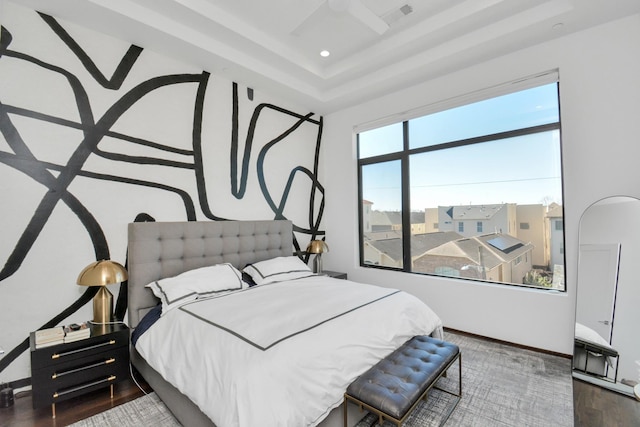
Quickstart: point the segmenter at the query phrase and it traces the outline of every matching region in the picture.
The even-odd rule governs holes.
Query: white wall
[[[640,169],[637,165],[640,157],[640,42],[640,15],[627,18],[519,51],[366,103],[328,115],[325,119],[324,143],[325,167],[324,180],[327,197],[324,222],[331,251],[323,258],[327,269],[347,272],[350,279],[395,287],[414,293],[430,305],[443,319],[445,326],[508,341],[567,354],[572,354],[578,243],[578,226],[580,215],[594,201],[609,195],[640,196]],[[452,279],[413,275],[358,267],[358,212],[356,150],[353,130],[354,126],[555,68],[560,71],[561,108],[563,151],[566,270],[567,293],[556,293],[480,284]]]

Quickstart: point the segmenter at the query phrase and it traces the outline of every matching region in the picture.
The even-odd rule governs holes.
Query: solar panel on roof
[[[500,236],[487,241],[487,243],[494,247],[503,252],[508,253],[520,247],[524,246],[523,243],[516,239],[509,236]]]

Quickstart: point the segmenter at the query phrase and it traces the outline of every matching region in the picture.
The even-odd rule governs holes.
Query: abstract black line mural
[[[55,33],[69,48],[80,60],[96,81],[106,88],[111,89],[119,89],[124,81],[139,55],[142,51],[142,48],[135,46],[130,47],[114,72],[111,79],[107,79],[100,71],[96,65],[81,47],[53,17],[45,14],[39,13],[40,17],[48,24]]]
[[[324,189],[317,177],[323,121],[312,112],[297,112],[268,101],[261,93],[171,59],[13,4],[7,6],[0,35],[0,155],[2,226],[13,232],[0,245],[0,308],[28,278],[39,278],[34,254],[69,247],[71,255],[63,260],[70,270],[79,272],[87,261],[81,245],[74,252],[74,242],[88,241],[94,259],[126,259],[126,223],[133,221],[174,220],[285,219],[293,220],[295,250],[325,233],[320,227],[324,205]],[[90,287],[82,294],[59,302],[61,308],[57,314],[46,316],[27,311],[28,321],[0,363],[0,373],[27,350],[30,330],[58,325],[90,301],[96,289]],[[126,283],[122,284],[117,302],[116,317],[122,319],[126,310]],[[51,238],[59,224],[70,224],[72,231],[64,243]],[[15,196],[19,194],[31,203],[31,210],[16,210]],[[61,283],[60,294],[74,295],[67,283]],[[26,307],[38,299],[36,291],[22,302]],[[107,43],[114,48],[97,50],[90,47]]]

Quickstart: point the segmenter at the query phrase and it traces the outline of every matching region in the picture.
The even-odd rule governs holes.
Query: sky
[[[561,176],[560,133],[556,129],[542,133],[411,155],[409,165],[411,188],[411,210],[422,210],[439,206],[453,205],[515,203],[519,204],[562,203]],[[428,147],[442,143],[559,121],[558,94],[557,84],[553,83],[421,117],[409,121],[409,148]],[[363,167],[363,198],[373,203],[373,209],[399,211],[401,207],[400,160],[384,162]],[[402,122],[361,133],[359,138],[361,159],[402,150]]]

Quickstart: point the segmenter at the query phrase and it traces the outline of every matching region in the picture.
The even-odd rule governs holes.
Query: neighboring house
[[[485,233],[502,233],[516,236],[516,205],[511,203],[503,204],[474,205],[460,206],[438,206],[438,223],[439,231],[454,231],[466,237],[470,237]]]
[[[534,267],[541,267],[546,268],[549,264],[550,255],[548,225],[546,219],[546,209],[544,205],[540,204],[533,204],[531,205],[517,205],[516,209],[517,215],[517,220],[516,237],[520,240],[527,242],[531,242],[534,246],[532,254]]]
[[[549,207],[548,211],[546,215],[548,222],[550,253],[549,269],[553,271],[560,267],[557,266],[564,266],[564,226],[563,207],[553,202]]]
[[[412,260],[421,257],[429,249],[433,249],[429,260],[421,259],[422,266],[414,265],[413,270],[431,273],[475,278],[472,267],[460,274],[459,268],[466,264],[453,259],[461,255],[455,252],[452,256],[445,248],[434,249],[439,245],[429,244],[429,248],[421,252],[418,247],[427,235],[432,243],[434,236],[456,234],[470,239],[479,236],[480,240],[486,235],[510,236],[531,250],[527,252],[526,261],[519,267],[504,268],[503,263],[511,263],[511,255],[500,255],[495,265],[484,264],[485,276],[508,282],[512,276],[515,283],[521,283],[522,275],[533,268],[547,269],[563,276],[557,269],[563,267],[564,260],[561,248],[557,248],[555,262],[551,264],[551,227],[562,227],[562,223],[549,224],[547,210],[543,204],[521,205],[506,203],[497,204],[458,206],[441,206],[437,208],[428,208],[423,212],[411,212]],[[401,220],[400,212],[371,211],[371,232],[365,236],[365,262],[374,264],[398,267],[402,267]],[[563,210],[557,205],[553,203],[550,207],[554,215]],[[441,251],[445,258],[437,262],[433,251]],[[557,228],[556,243],[561,242],[561,228]],[[470,259],[478,266],[477,255],[472,255]],[[523,261],[517,258],[512,261],[519,265]],[[385,231],[394,231],[398,234],[384,234]]]
[[[403,257],[402,237],[400,231],[395,231],[391,232],[386,232],[370,233],[365,235],[364,247],[365,255],[365,263],[393,267],[402,267]],[[462,236],[453,232],[416,234],[411,236],[411,248],[412,260],[420,256],[429,250],[450,241],[458,239]]]
[[[451,276],[484,279],[509,283],[523,283],[523,276],[533,268],[532,261],[532,252],[534,248],[532,244],[523,242],[509,235],[494,233],[465,238],[454,232],[438,232],[412,235],[411,246],[412,271],[418,272]],[[381,232],[366,234],[364,243],[365,251],[365,263],[400,268],[403,260],[402,239],[399,232]]]
[[[440,231],[439,227],[438,208],[427,208],[424,213],[425,217],[425,233],[429,233],[436,232]]]
[[[451,241],[426,252],[420,257],[414,260],[414,271],[451,276],[484,279],[492,281],[510,283],[523,283],[524,276],[532,267],[532,252],[534,248],[532,244],[523,242],[509,235],[497,233],[492,233],[478,236]]]
[[[370,211],[371,231],[402,230],[402,219],[401,212],[397,211],[379,211],[373,210]],[[410,220],[411,222],[411,234],[420,234],[425,233],[424,212],[411,212]],[[364,209],[364,202],[363,204],[363,211]]]
[[[372,207],[373,203],[367,200],[363,200],[362,204],[363,226],[363,230],[366,234],[366,232],[371,232],[372,230],[371,221],[371,217]]]
[[[420,211],[416,212],[411,212],[410,216],[411,228],[411,234],[413,235],[426,233],[426,229],[425,218],[424,212]]]
[[[381,231],[365,233],[364,244],[364,261],[366,264],[390,266],[391,267],[397,267],[401,266],[402,256],[401,231],[390,230]],[[378,242],[398,242],[391,244]],[[399,257],[396,255],[400,253]]]
[[[389,217],[394,213],[392,212],[386,212],[382,211],[372,210],[370,215],[371,221],[371,232],[384,231],[389,231],[394,230],[394,223],[392,218]],[[396,218],[400,216],[397,212]]]
[[[363,245],[364,247],[364,260],[365,264],[402,268],[402,239],[399,237],[387,239],[374,241],[370,241],[365,238]]]
[[[412,235],[410,246],[411,250],[412,270],[417,272],[460,277],[483,279],[508,283],[523,283],[524,275],[533,268],[532,255],[535,246],[505,234],[492,233],[466,238],[455,232],[437,232]],[[399,231],[390,231],[386,232],[375,232],[366,234],[364,243],[365,263],[400,268],[403,262],[403,251],[402,238]]]

